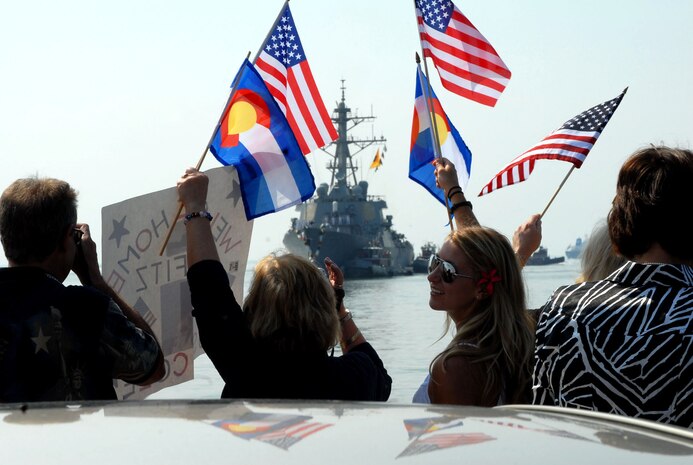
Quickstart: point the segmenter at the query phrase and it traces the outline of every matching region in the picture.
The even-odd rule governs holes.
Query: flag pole
[[[199,171],[205,158],[210,146],[212,143],[225,115],[228,106],[235,94],[239,78],[241,73],[239,72],[233,81],[231,91],[222,111],[217,123],[204,150],[197,163],[195,169]],[[171,222],[164,240],[159,252],[159,256],[162,256],[169,241],[176,223],[183,209],[183,204],[180,200],[177,211]],[[246,61],[249,57],[251,52],[249,51],[246,57]]]
[[[421,51],[423,58],[424,68],[427,84],[427,90],[428,96],[426,96],[426,92],[424,92],[426,104],[429,116],[429,123],[432,119],[432,127],[434,134],[435,159],[441,158],[439,135],[437,127],[437,122],[435,118],[431,118],[431,101],[432,87],[431,87],[427,63],[425,59],[425,52],[420,39]],[[452,214],[450,210],[450,206],[448,201],[447,194],[443,189],[444,200],[451,232],[454,232],[454,225],[452,219]],[[415,14],[418,30],[418,16],[416,13],[417,7],[416,0],[414,0]],[[418,53],[416,53],[416,59],[417,65],[421,62]],[[420,66],[418,66],[419,70],[420,73]]]
[[[420,41],[421,47],[421,51],[423,58],[424,69],[427,83],[427,87],[428,97],[426,98],[427,106],[429,110],[429,116],[431,113],[431,105],[430,101],[431,101],[432,88],[430,82],[430,78],[426,60],[425,59],[425,52],[423,46]],[[436,152],[435,154],[436,158],[441,158],[439,136],[437,128],[437,123],[435,119],[431,118],[434,130]],[[418,66],[421,60],[417,52],[416,55],[416,61]],[[418,17],[416,14],[417,5],[416,4],[416,0],[414,0],[415,11],[415,15],[417,18],[417,24],[418,22]],[[446,207],[447,205],[447,196],[446,198]]]
[[[265,38],[262,43],[264,47],[264,45],[268,40],[275,30],[277,25],[280,21],[282,17],[282,14],[289,2],[289,0],[286,0],[273,24]],[[254,58],[252,63],[254,65],[259,57],[260,53],[262,52],[262,48],[260,48]]]
[[[431,109],[432,105],[432,89],[430,86],[430,82],[427,77],[426,82],[426,86],[422,86],[422,91],[424,95],[424,99],[426,106],[426,111],[429,123],[433,133],[434,155],[436,159],[441,159],[439,136],[437,129],[436,119],[432,117],[432,113]],[[451,232],[454,232],[454,223],[451,216],[450,207],[448,201],[447,194],[443,188],[443,195],[445,203],[447,217],[450,226]],[[422,81],[421,77],[420,58],[419,54],[415,52],[415,57],[417,65],[417,72],[419,75],[419,81]],[[424,65],[426,69],[426,63],[424,58]]]
[[[554,194],[545,208],[541,214],[540,219],[542,218],[557,195],[560,190],[561,189],[576,166],[573,165],[563,180]],[[618,106],[627,92],[629,88],[627,86],[623,91],[617,104],[613,111],[615,111]]]
[[[544,215],[563,186],[575,168],[575,165],[572,165],[570,169],[551,198],[547,205],[543,211],[540,216],[540,220]]]

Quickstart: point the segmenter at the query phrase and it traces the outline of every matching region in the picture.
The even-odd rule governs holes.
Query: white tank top
[[[424,380],[413,396],[412,402],[415,403],[429,404],[431,403],[428,392],[428,387],[430,380],[430,374],[428,374]]]
[[[412,403],[431,404],[431,401],[428,392],[428,388],[430,381],[430,373],[428,373],[422,383],[414,394],[412,399]],[[501,393],[497,405],[502,405],[504,402],[504,393]],[[465,345],[473,347],[477,347],[477,345],[471,343],[465,342],[461,342],[457,345]]]

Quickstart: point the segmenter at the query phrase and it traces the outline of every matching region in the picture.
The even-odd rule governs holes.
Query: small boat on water
[[[382,247],[374,246],[362,247],[357,251],[357,255],[350,263],[350,278],[355,279],[364,279],[393,276],[393,272],[390,266],[390,255],[388,250]]]
[[[437,249],[436,245],[432,242],[426,242],[421,248],[421,253],[414,259],[413,264],[413,273],[428,273],[428,263],[430,256],[436,253]]]
[[[578,237],[575,242],[567,247],[565,252],[565,256],[570,259],[575,259],[580,258],[585,241],[581,238]]]
[[[565,261],[565,257],[562,256],[558,257],[549,257],[548,251],[544,246],[540,246],[538,250],[534,252],[527,262],[525,266],[546,265],[561,263]]]

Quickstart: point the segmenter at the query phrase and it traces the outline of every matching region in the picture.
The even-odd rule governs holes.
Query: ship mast
[[[379,137],[363,138],[356,139],[352,136],[347,137],[347,133],[360,123],[376,120],[374,115],[362,117],[356,115],[352,115],[351,110],[346,104],[345,99],[345,90],[344,79],[341,79],[342,84],[341,88],[342,94],[341,100],[333,112],[332,121],[336,126],[338,135],[338,139],[326,147],[336,146],[334,155],[325,149],[322,150],[334,158],[328,165],[328,169],[332,172],[331,187],[342,187],[346,188],[350,186],[348,179],[349,174],[354,182],[350,185],[357,185],[356,172],[358,167],[353,164],[352,157],[375,143],[385,143],[386,139],[382,136]],[[352,155],[350,152],[349,145],[353,145],[359,148]]]

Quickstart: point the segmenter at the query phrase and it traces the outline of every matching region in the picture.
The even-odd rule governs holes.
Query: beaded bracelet
[[[188,222],[193,219],[198,217],[205,218],[210,221],[212,221],[213,217],[211,213],[207,211],[200,211],[198,212],[192,212],[185,215],[184,220],[184,225],[187,225]]]
[[[454,186],[452,187],[451,187],[447,194],[447,196],[448,200],[452,201],[452,196],[453,196],[459,193],[463,193],[463,191],[461,187],[459,186]]]
[[[461,207],[467,206],[468,207],[471,209],[473,209],[472,204],[470,201],[463,201],[461,202],[455,203],[450,209],[450,213],[452,214],[457,209]]]

